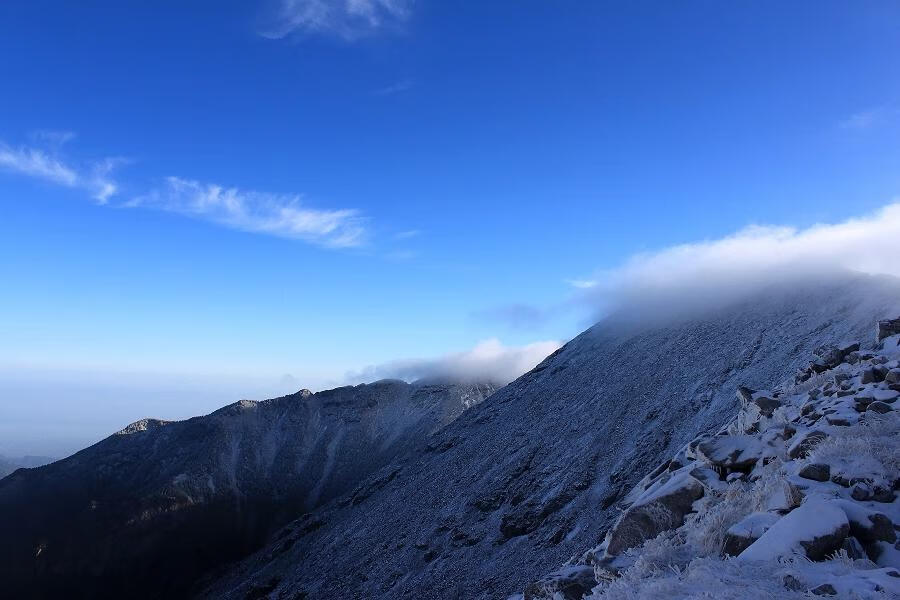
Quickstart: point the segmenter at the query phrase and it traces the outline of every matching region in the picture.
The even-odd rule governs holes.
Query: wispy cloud
[[[597,281],[592,279],[566,279],[564,282],[571,286],[578,289],[589,289],[594,287],[597,285]]]
[[[886,106],[882,106],[861,111],[850,116],[839,123],[840,128],[847,130],[858,131],[864,131],[876,128],[887,124],[894,121],[900,114],[900,110]]]
[[[542,360],[561,346],[559,341],[541,341],[523,346],[505,346],[498,340],[492,338],[479,343],[473,348],[467,351],[455,353],[432,359],[417,359],[399,360],[369,367],[359,372],[348,374],[347,380],[354,383],[389,378],[402,379],[408,381],[423,379],[436,379],[466,382],[490,382],[506,384],[534,367]]]
[[[335,36],[352,41],[380,31],[395,28],[407,20],[411,10],[412,0],[279,0],[273,15],[271,24],[261,32],[262,36],[278,39],[297,34],[302,35],[314,34]]]
[[[397,240],[403,240],[412,238],[420,236],[422,232],[419,230],[414,229],[397,232],[393,237]]]
[[[124,161],[117,158],[108,158],[79,165],[66,161],[60,154],[60,148],[75,136],[70,132],[57,132],[41,131],[32,135],[33,139],[45,142],[46,147],[32,146],[22,146],[14,147],[0,141],[0,168],[26,176],[42,180],[65,187],[86,190],[97,202],[106,203],[118,190],[118,185],[112,177],[112,170]]]
[[[219,185],[175,177],[168,177],[162,186],[129,202],[129,206],[136,206],[164,210],[208,221],[239,230],[301,240],[327,247],[340,248],[362,246],[366,239],[365,219],[354,209],[325,210],[309,208],[301,203],[301,197],[296,195],[282,195],[224,187]]]
[[[408,79],[404,79],[394,84],[374,90],[372,93],[377,96],[388,96],[393,95],[407,91],[412,88],[413,84],[412,80]]]

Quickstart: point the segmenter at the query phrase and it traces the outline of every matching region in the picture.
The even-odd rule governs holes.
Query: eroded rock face
[[[685,473],[673,477],[666,483],[642,497],[621,516],[608,535],[607,553],[614,556],[639,545],[663,532],[679,527],[684,521],[685,515],[691,511],[693,502],[701,498],[704,492],[703,486],[697,479]]]

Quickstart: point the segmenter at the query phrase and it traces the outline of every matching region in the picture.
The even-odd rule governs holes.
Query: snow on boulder
[[[886,338],[895,335],[900,334],[900,318],[894,319],[882,320],[877,322],[876,340],[880,342]]]
[[[640,545],[646,540],[654,538],[661,533],[679,527],[683,524],[685,515],[691,511],[693,502],[701,498],[704,493],[703,485],[697,479],[686,473],[677,474],[660,486],[649,490],[636,501],[627,511],[623,513],[607,535],[607,554],[614,556]]]
[[[805,503],[778,521],[757,540],[739,555],[738,559],[750,561],[766,561],[798,554],[804,555],[813,560],[822,560],[841,547],[850,530],[848,519],[844,511],[834,503],[818,500],[812,500]]]
[[[558,571],[551,573],[528,585],[523,593],[524,600],[548,600],[560,598],[564,600],[580,600],[590,592],[597,584],[593,566],[577,565],[563,567]]]
[[[725,435],[712,438],[697,444],[697,452],[700,458],[708,463],[727,470],[738,470],[745,471],[751,469],[764,455],[766,447],[757,437],[749,435]]]
[[[812,430],[801,435],[797,435],[795,440],[787,451],[790,458],[794,459],[806,457],[812,449],[816,445],[828,437],[827,433],[817,430]]]
[[[781,518],[778,514],[768,512],[757,512],[749,515],[728,529],[725,536],[723,550],[726,555],[737,556],[757,540]]]

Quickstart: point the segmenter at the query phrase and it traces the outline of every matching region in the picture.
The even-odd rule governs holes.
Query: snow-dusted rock
[[[794,459],[806,457],[813,448],[819,443],[828,437],[828,434],[820,430],[814,430],[798,434],[788,450],[788,454],[790,458]]]
[[[822,482],[830,480],[830,468],[829,464],[813,463],[804,466],[798,473],[799,476],[803,478]]]
[[[900,334],[900,318],[896,319],[878,320],[876,331],[876,340],[881,341],[890,336]]]
[[[573,565],[561,569],[542,578],[526,587],[523,596],[525,600],[579,600],[589,593],[591,589],[597,585],[593,566]]]
[[[798,554],[804,555],[813,560],[822,560],[840,547],[850,530],[848,519],[844,511],[833,503],[822,501],[812,501],[805,503],[778,521],[750,546],[739,555],[738,559],[753,561],[766,561]]]
[[[723,551],[726,555],[735,556],[740,554],[757,540],[782,517],[772,512],[757,512],[749,515],[727,530],[724,540]]]
[[[701,459],[708,463],[726,470],[746,470],[750,468],[763,458],[766,452],[766,446],[758,437],[750,435],[725,435],[712,438],[697,445],[697,452]]]
[[[702,497],[704,488],[699,481],[685,472],[672,477],[669,481],[655,489],[650,490],[630,507],[619,519],[607,535],[607,553],[614,556],[639,545],[665,531],[679,527],[684,521],[684,516],[691,511],[693,502]]]

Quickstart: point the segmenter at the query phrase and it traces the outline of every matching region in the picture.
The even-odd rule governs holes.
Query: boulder
[[[572,565],[547,575],[527,586],[524,591],[524,600],[548,600],[560,598],[564,600],[580,600],[590,592],[597,584],[593,567],[584,565]]]
[[[876,341],[880,342],[885,338],[894,335],[900,334],[900,318],[895,319],[881,320],[877,322],[876,337]]]
[[[834,503],[822,500],[813,500],[804,503],[774,524],[757,540],[739,555],[738,559],[753,561],[768,561],[797,554],[805,555],[812,560],[822,560],[841,547],[850,530],[848,519],[844,511]]]
[[[788,451],[789,457],[793,459],[802,458],[806,457],[815,445],[827,438],[827,434],[823,431],[813,430],[802,434],[798,435]]]
[[[889,371],[885,376],[885,381],[889,383],[900,383],[900,368],[894,368]]]
[[[855,537],[851,536],[845,539],[841,547],[842,550],[846,553],[849,558],[853,560],[866,559],[867,555],[864,549],[858,540]]]
[[[878,401],[874,401],[867,406],[866,411],[869,412],[873,412],[881,414],[885,414],[892,411],[893,409],[891,405],[884,402]]]
[[[737,556],[758,539],[782,517],[770,512],[758,512],[749,515],[728,529],[724,538],[723,553],[730,556]]]
[[[649,490],[634,503],[628,510],[623,513],[607,535],[607,554],[615,556],[629,549],[640,545],[645,541],[653,538],[665,531],[677,528],[683,524],[685,515],[691,511],[693,502],[701,498],[704,493],[703,485],[695,478],[686,473],[674,476],[664,484]]]
[[[844,511],[847,517],[851,535],[864,544],[868,544],[879,541],[893,543],[898,539],[893,522],[885,514],[871,510],[858,503],[845,500],[833,500],[834,504]]]
[[[710,464],[728,470],[750,470],[762,456],[765,449],[757,437],[749,435],[726,435],[712,438],[699,443],[697,447],[697,452],[700,458]]]
[[[811,594],[822,596],[833,596],[837,594],[836,590],[832,585],[828,583],[824,583],[810,590]]]
[[[830,467],[828,464],[816,463],[805,465],[799,472],[798,475],[803,478],[822,482],[830,480]]]

